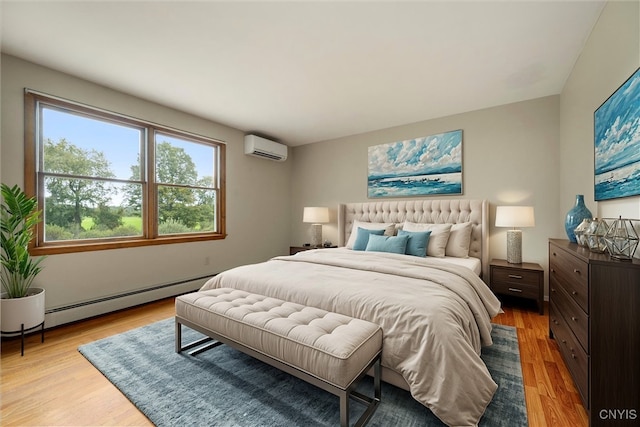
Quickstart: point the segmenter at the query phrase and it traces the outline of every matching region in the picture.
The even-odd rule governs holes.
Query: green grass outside
[[[142,218],[134,216],[132,217],[123,217],[122,222],[123,226],[128,226],[135,227],[136,230],[142,230]],[[93,218],[89,217],[85,217],[82,221],[82,228],[85,230],[90,230],[94,226],[94,222]]]

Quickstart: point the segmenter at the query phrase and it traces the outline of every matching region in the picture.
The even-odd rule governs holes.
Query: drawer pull
[[[578,269],[574,269],[573,272],[577,274],[580,274],[580,270]]]
[[[578,293],[576,291],[572,291],[572,295],[577,295]]]
[[[570,318],[574,321],[575,321],[579,320],[574,316],[573,316]]]
[[[514,292],[520,293],[523,291],[520,289],[512,288],[508,288],[509,291]]]
[[[564,344],[566,344],[566,340],[562,340],[560,341]]]
[[[514,279],[521,279],[524,278],[520,275],[509,274],[508,277]]]
[[[572,359],[576,359],[576,355],[572,353],[571,355]]]

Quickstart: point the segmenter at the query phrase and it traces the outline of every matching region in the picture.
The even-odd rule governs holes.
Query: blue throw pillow
[[[357,232],[356,239],[353,245],[353,250],[362,251],[366,249],[370,234],[377,235],[383,235],[385,231],[384,229],[376,230],[371,230],[358,227]]]
[[[398,236],[402,236],[404,235],[408,236],[408,240],[405,253],[409,255],[424,257],[426,256],[428,244],[431,232],[432,231],[415,232],[411,231],[399,230],[398,232]]]
[[[401,254],[405,254],[405,252],[409,236],[394,236],[370,235],[365,251],[385,252]]]

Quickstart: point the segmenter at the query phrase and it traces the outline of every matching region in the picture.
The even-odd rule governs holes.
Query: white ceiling
[[[300,145],[560,93],[605,1],[416,1],[412,2],[370,1],[227,2],[211,1],[5,1],[1,5],[2,21],[1,48],[3,52],[245,131],[257,132],[290,145]]]

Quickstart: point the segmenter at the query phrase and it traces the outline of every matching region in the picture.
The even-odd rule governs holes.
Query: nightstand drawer
[[[539,272],[526,270],[502,268],[498,267],[493,267],[492,272],[492,283],[500,283],[520,285],[520,284],[529,285],[533,285],[537,288],[539,277]]]
[[[525,298],[537,299],[539,292],[539,288],[537,284],[529,284],[522,282],[504,282],[500,281],[496,282],[492,280],[492,290],[496,293],[517,296]]]
[[[491,271],[491,283],[493,291],[496,293],[511,295],[534,299],[538,298],[539,290],[539,272],[520,269],[504,268],[494,266]]]
[[[490,262],[490,288],[494,293],[527,299],[536,299],[540,314],[544,313],[543,297],[544,269],[538,264],[532,263],[510,264],[505,260],[495,259]]]
[[[311,250],[320,249],[324,249],[337,248],[337,246],[323,246],[319,247],[313,246],[290,246],[290,255],[295,255],[296,253]]]
[[[293,255],[299,252],[308,251],[306,250],[316,249],[315,247],[305,246],[290,246],[290,255]]]

